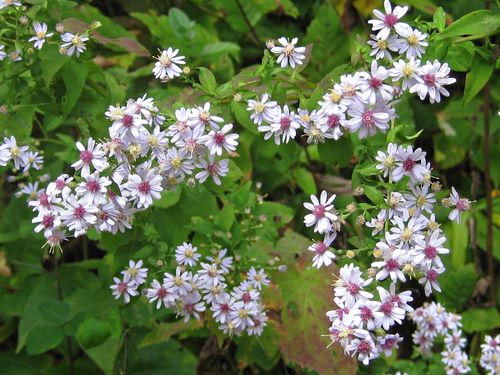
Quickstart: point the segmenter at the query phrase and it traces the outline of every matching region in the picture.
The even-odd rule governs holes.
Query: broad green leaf
[[[90,318],[91,319],[87,319],[80,324],[76,333],[76,338],[78,342],[84,349],[88,349],[97,346],[101,344],[109,338],[113,333],[113,327],[107,322],[102,320]]]
[[[215,77],[211,70],[208,69],[200,66],[199,71],[199,78],[201,85],[208,93],[213,94],[215,93],[215,89],[217,84],[216,81]]]
[[[500,26],[500,15],[489,10],[478,10],[467,14],[454,22],[450,25],[442,32],[438,34],[437,39],[452,38],[459,36],[471,35],[472,36],[485,36],[497,33]]]
[[[467,222],[466,217],[462,217],[461,223],[454,223],[450,222],[443,225],[443,228],[446,234],[447,240],[447,246],[450,250],[450,256],[453,266],[457,268],[464,265],[466,258],[469,241],[469,234]],[[461,214],[464,216],[467,214]]]
[[[293,178],[297,184],[302,190],[305,193],[309,195],[317,193],[316,183],[313,174],[305,168],[297,168],[292,171]]]
[[[463,43],[457,44],[452,44],[449,48],[445,60],[450,66],[453,71],[465,72],[469,70],[471,66],[472,58],[475,52],[475,47],[472,42],[468,41]]]
[[[439,281],[442,291],[436,295],[439,302],[443,303],[446,308],[460,311],[465,305],[473,293],[478,277],[474,264],[467,264],[467,265],[453,269],[449,269],[439,277]],[[451,250],[452,254],[456,249],[452,248]]]
[[[466,104],[477,95],[484,86],[488,81],[493,73],[494,67],[492,63],[486,60],[477,52],[472,59],[471,68],[467,74],[466,79],[463,100],[465,104]]]
[[[440,32],[441,32],[445,29],[446,23],[446,15],[442,7],[438,7],[434,13],[433,18],[433,23],[435,28]]]
[[[58,346],[62,341],[64,336],[62,330],[58,326],[52,325],[42,325],[44,326],[39,326],[30,331],[27,337],[26,343],[27,349],[28,354],[33,355],[40,354],[45,352]]]
[[[324,313],[334,307],[332,300],[332,269],[325,267],[319,270],[308,266],[312,260],[308,257],[295,262],[295,266],[290,267],[286,273],[277,273],[273,275],[273,281],[277,283],[281,291],[285,304],[281,312],[281,323],[282,327],[277,331],[281,333],[280,347],[284,360],[288,363],[295,364],[305,368],[314,370],[321,374],[355,374],[357,365],[354,360],[343,354],[339,346],[333,346],[328,350],[324,350],[329,340],[322,336],[328,331],[329,323]]]
[[[139,348],[145,347],[167,341],[174,335],[184,330],[197,329],[203,327],[203,321],[198,321],[193,319],[187,322],[187,323],[181,320],[175,321],[175,322],[155,324],[154,326],[142,340],[139,345]]]
[[[64,65],[67,61],[67,57],[63,55],[59,52],[59,47],[55,45],[48,44],[42,50],[40,54],[40,66],[42,73],[42,77],[44,81],[46,87],[48,88],[53,81],[54,76]]]
[[[353,152],[352,143],[349,137],[342,137],[336,141],[327,141],[323,143],[318,144],[318,151],[322,161],[329,167],[338,165],[339,167],[344,167],[348,166],[351,160]]]
[[[223,54],[228,54],[232,56],[236,61],[239,61],[240,46],[234,43],[230,42],[215,42],[213,43],[205,44],[201,52],[200,57],[211,57]]]
[[[195,34],[195,29],[196,23],[189,18],[188,15],[178,8],[173,7],[169,11],[168,16],[172,29],[174,33],[178,38],[185,39],[189,40],[194,38]]]
[[[182,191],[182,186],[178,186],[175,190],[171,190],[165,191],[161,194],[161,198],[158,200],[154,202],[154,206],[160,208],[167,208],[172,206],[178,203],[180,199]]]
[[[63,98],[62,103],[62,107],[65,115],[69,114],[76,104],[82,93],[88,74],[88,69],[86,64],[80,63],[73,60],[68,60],[61,71],[65,87],[66,87],[66,94]]]
[[[370,185],[364,185],[363,188],[364,193],[369,199],[371,201],[376,204],[380,204],[384,202],[384,196],[382,192],[382,191],[375,187]]]
[[[251,132],[255,134],[260,134],[257,129],[257,125],[253,123],[253,122],[250,118],[250,112],[247,111],[244,103],[240,102],[232,101],[230,105],[232,113],[233,113],[237,122],[242,126]]]
[[[463,330],[467,333],[478,332],[490,331],[500,327],[500,314],[496,308],[473,308],[463,312],[462,315]]]
[[[49,301],[42,303],[39,307],[40,314],[48,321],[55,325],[60,325],[64,323],[70,319],[70,305],[63,301]]]

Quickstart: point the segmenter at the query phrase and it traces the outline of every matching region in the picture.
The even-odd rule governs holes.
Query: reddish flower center
[[[318,205],[316,206],[315,206],[313,211],[312,212],[313,215],[317,218],[322,218],[324,216],[325,212],[325,207],[322,205]]]
[[[225,139],[225,135],[221,132],[217,132],[215,135],[214,139],[215,143],[219,145],[223,144]]]
[[[354,283],[348,283],[346,287],[347,291],[352,295],[353,295],[357,294],[360,289],[359,285],[358,285]]]
[[[167,294],[167,292],[165,288],[161,287],[160,287],[157,292],[157,296],[161,299],[165,298]]]
[[[315,247],[316,253],[321,255],[322,254],[326,251],[328,247],[321,241],[320,241],[318,242],[317,242]]]
[[[92,152],[88,150],[85,150],[80,152],[80,158],[85,164],[89,164],[92,160],[93,156]]]
[[[85,215],[86,211],[84,207],[81,204],[74,208],[74,217],[78,219],[80,219]]]
[[[456,207],[461,211],[468,210],[469,208],[469,204],[468,200],[464,199],[459,199],[456,204]]]
[[[92,181],[88,181],[86,185],[88,191],[93,193],[98,191],[100,187],[100,186],[98,182],[94,180],[90,180]]]
[[[54,217],[51,215],[44,215],[42,220],[42,224],[45,228],[49,228],[53,226],[54,222]]]
[[[251,297],[250,293],[246,292],[244,293],[243,293],[242,297],[242,301],[245,303],[247,303],[251,301]]]
[[[194,310],[194,304],[190,303],[189,303],[185,305],[185,308],[188,313],[192,313]]]
[[[117,290],[120,292],[118,293],[122,293],[127,290],[127,284],[125,282],[121,282],[119,284],[118,282]]]
[[[426,275],[428,280],[432,282],[435,282],[437,280],[438,274],[434,269],[432,269],[428,271]]]
[[[379,89],[382,85],[382,80],[378,79],[379,78],[372,77],[369,82],[370,86],[374,89]]]
[[[423,79],[426,85],[429,86],[434,86],[436,81],[436,77],[434,75],[430,74],[425,74],[423,77]]]
[[[407,172],[411,171],[414,167],[416,163],[415,161],[410,158],[408,158],[404,161],[403,166],[404,170]]]
[[[213,176],[218,174],[219,168],[217,163],[212,163],[214,164],[209,164],[207,168],[208,173]]]
[[[384,301],[380,306],[380,311],[384,313],[384,315],[389,316],[391,315],[394,305],[393,304],[391,301]]]
[[[392,13],[390,13],[385,15],[384,20],[385,25],[389,27],[393,27],[398,21],[398,20],[397,16]]]
[[[374,125],[374,121],[373,112],[371,111],[367,111],[363,113],[362,117],[362,121],[363,125],[370,127],[370,126]]]
[[[50,206],[50,204],[48,200],[48,196],[47,194],[42,192],[43,193],[40,193],[38,198],[39,200],[40,205],[46,207]]]
[[[142,181],[138,186],[138,190],[140,193],[147,194],[151,191],[151,185],[146,181]]]
[[[385,265],[385,269],[389,271],[393,271],[397,269],[399,269],[399,262],[394,259],[391,259],[387,260]]]
[[[424,252],[425,256],[430,259],[431,259],[435,258],[437,254],[437,249],[433,246],[429,245],[425,247]]]
[[[281,130],[285,130],[289,128],[291,123],[291,119],[288,117],[284,117],[280,119],[280,126]]]
[[[363,353],[366,354],[371,352],[371,344],[367,341],[360,341],[360,342],[358,345],[357,349],[359,353]]]
[[[225,313],[229,312],[230,310],[229,305],[226,303],[220,305],[220,310]]]
[[[328,123],[329,128],[333,128],[338,126],[340,121],[339,117],[337,115],[333,114],[332,114],[328,116],[327,125]]]
[[[360,316],[361,320],[365,322],[373,318],[373,314],[371,309],[370,308],[366,306],[362,306],[360,309]]]
[[[385,339],[383,344],[381,346],[384,350],[388,350],[393,348],[395,346],[396,342],[397,341],[393,338],[388,338],[386,339]]]
[[[132,125],[133,121],[133,116],[127,114],[123,116],[122,122],[124,126],[128,128]]]

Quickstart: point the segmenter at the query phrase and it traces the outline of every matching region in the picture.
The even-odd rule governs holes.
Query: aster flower
[[[226,256],[227,252],[227,249],[222,249],[216,254],[218,255],[213,257],[211,256],[207,256],[206,259],[220,267],[223,272],[226,273],[231,269],[233,260],[233,257],[228,257]]]
[[[391,252],[386,252],[384,255],[384,260],[382,261],[373,262],[370,266],[381,269],[376,275],[376,280],[384,280],[389,276],[394,283],[398,281],[398,278],[402,282],[406,281],[405,277],[401,270],[405,257],[401,250],[397,249]]]
[[[123,297],[125,304],[130,303],[130,296],[136,296],[139,294],[137,290],[137,286],[132,280],[127,282],[123,281],[116,277],[114,277],[113,280],[115,284],[110,286],[112,293],[116,299]]]
[[[393,60],[390,51],[397,52],[401,47],[401,41],[397,35],[392,35],[385,39],[378,38],[376,35],[371,34],[370,36],[372,40],[370,40],[366,43],[372,47],[372,51],[370,52],[370,56],[374,56],[376,60],[385,58],[389,60]]]
[[[235,133],[231,134],[226,134],[233,128],[233,124],[226,124],[219,130],[212,130],[206,135],[200,137],[200,142],[204,144],[208,148],[211,155],[217,155],[221,156],[223,150],[230,152],[234,152],[238,144],[239,135]]]
[[[284,143],[288,143],[290,139],[295,138],[296,134],[296,130],[300,128],[300,124],[298,123],[298,119],[294,112],[289,110],[289,106],[284,105],[282,111],[279,106],[274,117],[271,122],[269,131],[273,134],[275,139],[275,143],[279,145],[283,141]],[[265,127],[259,126],[258,130],[264,129]]]
[[[0,0],[0,10],[9,6],[13,6],[17,7],[22,6],[22,3],[20,1],[16,0]]]
[[[11,136],[10,138],[6,137],[4,139],[4,143],[3,148],[9,152],[9,157],[14,163],[15,169],[19,169],[24,167],[27,162],[28,152],[29,146],[18,146],[17,141],[15,137]],[[4,155],[8,155],[5,152],[4,152]]]
[[[219,129],[219,124],[223,122],[223,118],[214,115],[210,113],[211,106],[209,102],[207,102],[202,106],[197,107],[191,110],[190,116],[188,121],[188,125],[192,127],[209,125],[212,129],[217,130]]]
[[[384,66],[378,66],[377,61],[373,60],[371,64],[371,69],[370,73],[362,72],[359,87],[361,91],[360,97],[363,101],[372,105],[376,103],[378,98],[386,102],[392,99],[392,94],[393,90],[391,86],[384,83],[384,81],[389,77],[389,72]]]
[[[78,196],[87,204],[104,204],[107,202],[106,195],[108,186],[112,184],[108,177],[100,177],[99,172],[95,172],[85,176],[83,181],[76,187],[75,191]]]
[[[309,195],[312,203],[306,202],[302,205],[312,213],[305,215],[304,222],[307,227],[314,225],[314,231],[320,233],[325,233],[331,230],[332,222],[338,220],[338,216],[331,211],[335,208],[332,204],[336,196],[334,193],[329,199],[327,193],[327,192],[323,190],[320,195],[320,199],[313,195]]]
[[[445,271],[445,268],[435,268],[433,267],[428,270],[426,270],[423,277],[418,280],[420,284],[424,285],[424,291],[427,298],[431,294],[433,289],[441,293],[441,289],[437,280],[439,275]]]
[[[452,84],[456,82],[456,78],[449,78],[450,69],[447,63],[441,64],[438,60],[434,60],[433,64],[429,61],[419,69],[418,75],[416,78],[417,82],[410,88],[410,93],[417,93],[422,101],[428,96],[431,103],[437,102],[441,102],[441,95],[448,97],[451,94],[443,87],[446,85]]]
[[[351,263],[342,267],[339,272],[339,278],[335,283],[335,287],[334,292],[336,297],[340,300],[346,303],[347,306],[353,306],[356,301],[370,299],[374,296],[372,294],[362,289],[373,281],[371,278],[365,280],[361,277],[362,273],[360,268]]]
[[[7,54],[8,53],[4,52],[5,45],[1,44],[0,45],[0,61],[4,60],[7,56]]]
[[[350,310],[346,320],[347,324],[352,324],[358,327],[367,329],[368,330],[373,330],[380,327],[378,322],[383,318],[383,314],[380,310],[380,302],[367,300],[359,300],[354,304]]]
[[[428,35],[424,33],[417,29],[412,29],[410,28],[402,33],[401,44],[399,51],[400,54],[405,53],[407,58],[420,58],[428,45],[427,39]]]
[[[187,154],[183,151],[179,151],[174,147],[172,147],[167,150],[166,158],[164,166],[165,171],[171,176],[178,176],[183,177],[187,174],[188,175],[192,174],[192,170],[195,168],[193,159],[189,158]]]
[[[284,37],[282,37],[277,40],[281,46],[276,46],[271,49],[271,52],[279,56],[278,57],[277,61],[281,68],[285,68],[290,65],[293,69],[298,65],[302,65],[305,59],[305,55],[306,47],[297,47],[296,45],[298,42],[298,38],[294,38],[290,40]]]
[[[261,269],[257,271],[254,267],[251,267],[247,274],[247,279],[253,286],[259,290],[261,290],[263,285],[268,285],[271,283],[270,282],[267,275],[264,270],[265,269]]]
[[[192,267],[196,265],[201,255],[197,252],[197,248],[192,245],[192,244],[184,242],[184,243],[176,248],[175,252],[175,256],[177,264]]]
[[[133,281],[136,285],[140,285],[144,283],[147,277],[148,272],[148,268],[143,268],[143,261],[138,259],[137,263],[130,259],[128,266],[125,270],[120,273],[123,274],[123,282]]]
[[[212,315],[215,321],[219,323],[223,324],[231,320],[230,315],[234,309],[235,299],[227,293],[223,293],[213,300],[211,307]]]
[[[26,154],[25,161],[25,165],[23,169],[23,172],[27,172],[28,170],[32,168],[36,170],[40,170],[42,168],[44,160],[42,154],[41,156],[39,152],[28,151]]]
[[[418,74],[420,70],[420,60],[416,60],[413,56],[406,61],[401,59],[393,63],[393,67],[389,71],[390,76],[393,77],[393,83],[402,79],[402,83],[401,87],[403,90],[407,90],[417,83]]]
[[[255,100],[249,99],[248,104],[247,111],[252,112],[250,117],[256,125],[261,125],[263,121],[270,122],[274,117],[274,113],[276,112],[278,105],[276,101],[270,101],[270,94],[264,93],[259,100]]]
[[[389,122],[395,115],[395,110],[383,102],[379,102],[372,106],[366,104],[358,100],[356,100],[351,106],[347,112],[351,119],[347,121],[347,126],[352,132],[359,131],[358,135],[360,139],[375,135],[378,130],[385,133],[389,127]]]
[[[461,212],[469,210],[470,206],[470,201],[466,198],[460,198],[457,192],[454,187],[452,187],[452,191],[450,196],[449,199],[451,203],[451,205],[456,207],[450,212],[450,213],[448,217],[449,219],[458,223],[460,222],[460,214]]]
[[[221,185],[221,181],[219,177],[225,177],[229,170],[228,166],[229,162],[227,159],[216,161],[211,154],[207,160],[200,158],[198,163],[194,165],[198,168],[203,169],[195,175],[195,179],[196,179],[201,183],[205,182],[210,175],[216,185]]]
[[[331,233],[327,233],[322,241],[318,241],[308,247],[308,250],[315,253],[313,260],[313,267],[321,268],[324,264],[327,268],[335,258],[335,254],[331,251],[329,247],[335,238],[336,236],[335,232]]]
[[[163,189],[161,185],[162,180],[162,176],[157,173],[154,169],[151,169],[143,176],[135,174],[128,176],[128,180],[125,187],[124,193],[131,198],[129,200],[136,202],[138,208],[142,207],[146,208],[153,204],[153,199],[160,199]]]
[[[167,289],[172,291],[172,293],[179,295],[177,296],[182,296],[192,292],[193,289],[191,285],[190,280],[192,276],[189,272],[183,272],[179,266],[176,267],[176,271],[175,275],[168,273],[164,274],[163,286]]]
[[[85,42],[86,42],[90,39],[86,36],[67,32],[61,35],[63,43],[61,46],[62,49],[67,56],[71,56],[76,53],[77,58],[86,50]]]
[[[385,14],[380,11],[381,10],[375,9],[373,13],[377,19],[367,21],[372,25],[373,31],[378,31],[377,35],[376,33],[377,38],[383,39],[387,39],[393,30],[397,33],[401,35],[408,32],[411,27],[407,24],[400,21],[400,19],[409,11],[407,6],[402,7],[396,6],[393,11],[391,4],[389,0],[384,0],[384,6]]]
[[[401,180],[405,175],[410,176],[410,178],[413,182],[417,183],[422,181],[424,176],[428,171],[425,165],[425,159],[426,153],[420,148],[413,150],[412,145],[407,147],[408,148],[400,147],[394,156],[398,162],[398,163],[392,174],[395,182]]]
[[[359,338],[355,338],[350,345],[348,345],[346,349],[352,356],[357,355],[359,361],[361,361],[364,365],[368,365],[369,361],[380,356],[371,337],[368,333]]]
[[[76,236],[86,233],[88,227],[96,223],[97,219],[96,214],[98,210],[96,206],[87,204],[77,199],[74,195],[71,195],[63,202],[64,208],[61,212],[61,218],[65,226],[70,230],[74,230]]]
[[[82,143],[78,142],[76,144],[77,149],[80,151],[80,160],[79,160],[71,165],[76,170],[81,170],[82,178],[90,174],[90,166],[92,165],[97,171],[101,172],[108,167],[108,163],[106,160],[104,151],[102,149],[102,145],[95,142],[92,138],[88,138],[87,147],[85,148]]]
[[[46,38],[50,37],[54,34],[52,33],[47,33],[47,24],[43,23],[41,25],[38,21],[33,24],[35,35],[35,36],[30,38],[28,41],[30,42],[34,42],[34,47],[38,49],[42,48]]]
[[[191,317],[195,318],[196,320],[200,320],[200,313],[206,310],[205,303],[201,299],[201,295],[198,293],[191,293],[186,295],[182,296],[181,303],[181,309],[177,312],[180,316],[184,317],[184,322],[188,322]]]
[[[238,301],[233,304],[233,309],[230,313],[231,322],[235,328],[245,329],[254,325],[255,324],[252,318],[258,311],[255,304],[247,304],[242,301]]]
[[[161,51],[160,55],[156,57],[157,61],[153,70],[154,77],[161,80],[170,79],[181,75],[182,69],[178,65],[185,65],[185,57],[179,54],[179,49],[174,49],[169,47],[165,50]]]
[[[154,303],[156,300],[156,308],[159,309],[162,305],[167,308],[175,306],[175,296],[172,291],[164,287],[158,280],[154,279],[151,285],[151,287],[146,290],[146,295],[150,303]]]

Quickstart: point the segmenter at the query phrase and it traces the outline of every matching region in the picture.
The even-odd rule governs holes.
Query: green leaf
[[[445,60],[450,66],[453,71],[464,72],[468,71],[471,66],[472,58],[475,52],[475,47],[472,42],[468,41],[463,43],[457,44],[452,44],[449,48]]]
[[[381,190],[377,189],[377,188],[370,185],[363,185],[363,189],[364,193],[370,200],[371,201],[376,204],[380,204],[384,202],[384,196]]]
[[[297,184],[302,190],[305,193],[309,195],[317,193],[317,189],[313,174],[305,168],[297,168],[292,171],[293,178]]]
[[[193,39],[195,35],[195,29],[196,23],[189,18],[183,11],[174,7],[169,10],[168,16],[171,27],[176,37],[183,39]]]
[[[498,327],[500,327],[500,314],[496,308],[491,308],[487,309],[483,308],[473,308],[462,313],[462,318],[463,328],[464,332],[468,333],[477,332],[481,332],[493,330]]]
[[[53,81],[54,75],[63,67],[67,60],[66,56],[62,55],[59,51],[59,47],[56,45],[47,44],[40,54],[40,66],[42,74],[42,77],[45,83],[45,86],[48,88]]]
[[[433,23],[435,28],[440,32],[441,32],[445,29],[446,23],[446,15],[442,7],[438,7],[434,13],[433,18]]]
[[[160,208],[167,208],[173,206],[179,202],[181,195],[182,191],[182,187],[178,186],[175,190],[171,190],[165,191],[161,194],[161,198],[158,200],[154,202],[154,206]]]
[[[62,106],[65,115],[69,114],[76,104],[82,93],[88,74],[88,69],[86,64],[72,60],[68,60],[62,70],[62,75],[65,87],[66,87],[66,95],[63,97]]]
[[[32,330],[28,334],[26,342],[28,354],[33,355],[40,354],[45,352],[58,346],[62,342],[63,338],[63,334],[62,329],[58,327],[53,325],[42,325],[44,326],[39,326]]]
[[[485,36],[497,33],[500,26],[500,15],[488,10],[478,10],[467,14],[451,24],[442,32],[438,34],[437,39],[452,38],[459,36],[469,35],[474,36]]]
[[[465,306],[472,294],[478,278],[474,264],[467,264],[467,265],[454,269],[449,269],[439,277],[439,282],[441,286],[442,292],[437,294],[438,301],[442,303],[449,309],[460,310]],[[451,252],[453,253],[456,250],[452,248]]]
[[[63,301],[49,301],[43,303],[39,306],[40,314],[48,321],[56,325],[60,325],[66,322],[70,317],[70,305]]]
[[[237,61],[239,61],[240,46],[234,43],[230,42],[215,42],[211,43],[205,44],[201,52],[200,57],[211,57],[224,54],[228,54],[232,56]]]
[[[107,322],[102,320],[91,318],[82,322],[78,327],[76,334],[76,340],[84,349],[88,349],[99,345],[106,341],[113,333],[113,327]]]
[[[257,127],[250,118],[250,113],[246,109],[245,105],[241,102],[232,101],[230,107],[231,105],[231,110],[234,115],[237,122],[246,129],[255,134],[259,134]]]
[[[333,166],[337,165],[341,167],[345,167],[348,166],[351,160],[353,152],[352,143],[351,139],[347,137],[342,137],[336,141],[327,141],[323,143],[318,144],[318,151],[322,161],[328,166]]]
[[[486,60],[477,52],[472,59],[471,68],[469,72],[466,76],[465,86],[463,100],[465,105],[466,104],[477,95],[484,86],[488,81],[493,73],[494,67],[492,63]]]
[[[209,69],[202,67],[199,68],[199,79],[202,86],[208,93],[213,94],[215,93],[216,85],[216,80],[214,74]]]
[[[446,234],[447,240],[447,246],[450,250],[450,255],[453,266],[457,268],[464,265],[466,258],[469,241],[469,234],[467,222],[464,216],[460,223],[447,223],[442,226]]]

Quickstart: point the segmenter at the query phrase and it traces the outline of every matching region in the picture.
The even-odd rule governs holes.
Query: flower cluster
[[[176,248],[175,255],[176,263],[175,274],[165,272],[162,280],[153,279],[150,287],[143,290],[150,303],[155,304],[157,309],[162,307],[171,308],[186,322],[193,318],[200,321],[202,314],[210,313],[211,317],[225,334],[240,335],[245,332],[249,335],[260,335],[267,323],[267,317],[261,299],[261,288],[269,283],[268,277],[262,269],[258,271],[253,267],[246,273],[246,279],[230,288],[226,279],[227,275],[233,268],[233,257],[226,256],[227,250],[223,249],[214,255],[208,256],[202,261],[198,249],[189,243],[184,243]],[[138,295],[137,288],[144,283],[147,276],[147,268],[142,268],[142,261],[135,263],[131,260],[129,266],[123,273],[123,279],[113,278],[115,284],[110,287],[117,298],[123,297],[126,304],[130,301],[130,296]]]
[[[486,370],[488,375],[500,374],[500,335],[497,335],[494,337],[487,335],[486,334],[484,342],[481,346],[481,350],[480,365]]]
[[[373,54],[376,58],[371,63],[370,70],[341,75],[340,80],[323,97],[318,103],[319,108],[310,112],[299,108],[296,112],[285,104],[282,108],[265,93],[260,99],[248,101],[248,110],[259,131],[265,133],[265,139],[274,138],[276,144],[285,143],[296,137],[298,130],[302,129],[309,143],[319,143],[329,139],[337,140],[347,131],[358,132],[359,138],[365,138],[380,132],[385,133],[396,116],[393,106],[405,90],[417,94],[423,100],[428,96],[431,103],[440,102],[442,96],[449,96],[449,92],[443,87],[456,82],[454,78],[448,77],[450,69],[446,63],[442,64],[438,61],[427,61],[423,66],[419,59],[427,45],[426,35],[399,20],[409,8],[396,6],[393,12],[389,0],[385,0],[386,15],[375,9],[376,20],[369,21],[378,33],[372,37],[377,41],[369,43],[374,47]],[[303,63],[305,47],[295,47],[297,37],[290,42],[285,38],[279,38],[282,47],[272,47],[270,51],[279,54],[278,60],[282,67]],[[392,58],[387,49],[406,54],[406,60],[400,58],[392,63]],[[391,62],[391,66],[378,65],[377,59],[382,57]]]
[[[461,316],[447,312],[445,308],[439,304],[433,302],[413,311],[412,318],[417,325],[417,329],[413,335],[413,341],[423,355],[430,355],[435,342],[437,338],[443,337],[446,350],[441,353],[442,357],[442,361],[445,365],[447,375],[455,375],[469,373],[471,370],[467,353],[463,350],[466,344],[466,340],[462,337],[461,326]]]
[[[437,278],[445,269],[440,256],[450,252],[444,245],[446,238],[435,218],[433,211],[436,201],[435,194],[441,187],[438,181],[431,179],[431,168],[425,157],[426,153],[419,148],[406,147],[390,143],[386,152],[378,151],[376,169],[391,182],[407,181],[405,190],[388,192],[383,202],[367,221],[364,213],[356,218],[357,225],[365,225],[372,230],[370,235],[377,240],[373,253],[374,259],[369,270],[363,271],[352,262],[340,268],[340,278],[335,282],[334,301],[339,309],[326,313],[331,321],[330,335],[333,342],[340,343],[348,354],[357,355],[359,360],[365,363],[383,353],[390,355],[391,351],[401,340],[398,335],[387,334],[388,330],[396,323],[401,324],[407,313],[413,310],[407,303],[413,300],[411,290],[396,292],[398,283],[404,283],[408,278],[417,278],[428,297],[433,290],[441,291]],[[329,266],[340,251],[332,249],[332,244],[346,219],[358,209],[354,204],[343,211],[336,210],[333,203],[336,195],[329,196],[324,190],[318,198],[312,194],[310,202],[303,203],[309,212],[304,219],[304,224],[323,237],[308,248],[314,253],[313,267]],[[459,207],[464,207],[454,189],[451,197],[446,200],[447,206],[455,207],[449,218],[459,220]],[[357,254],[352,250],[348,250],[345,254],[350,259]],[[383,286],[388,280],[390,284],[388,289]],[[373,297],[376,290],[378,298]]]
[[[98,142],[91,138],[84,144],[76,142],[79,158],[73,165],[75,176],[64,174],[49,184],[45,192],[39,194],[37,199],[29,203],[38,214],[32,221],[38,224],[34,231],[42,231],[52,249],[60,244],[66,237],[65,230],[69,230],[76,236],[86,233],[89,228],[114,233],[130,228],[132,215],[136,212],[147,208],[167,189],[173,189],[187,177],[191,185],[205,182],[209,177],[217,184],[221,183],[220,178],[228,173],[228,160],[219,158],[224,152],[230,153],[236,150],[238,135],[231,133],[232,124],[223,125],[224,119],[211,113],[210,102],[195,108],[181,108],[175,111],[175,116],[170,125],[166,125],[166,118],[161,114],[151,98],[144,96],[135,100],[129,100],[125,106],[110,106],[105,115],[110,122],[109,139]]]

